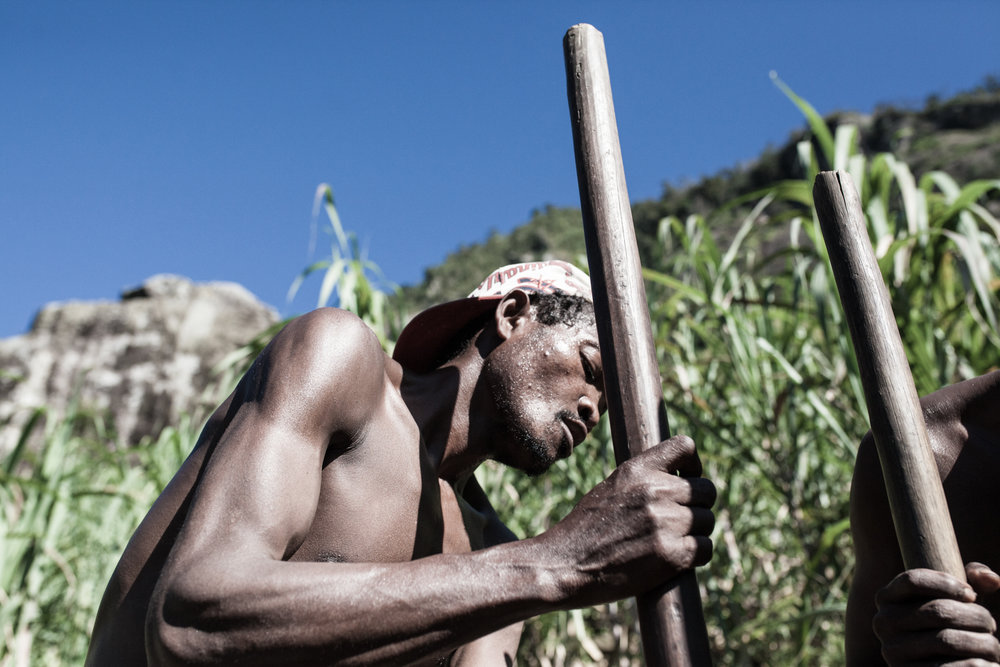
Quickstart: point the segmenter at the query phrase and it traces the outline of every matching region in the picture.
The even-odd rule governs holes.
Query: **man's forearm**
[[[542,612],[570,607],[575,574],[562,565],[552,565],[535,543],[525,541],[460,555],[441,555],[410,562],[382,564],[306,563],[215,560],[167,578],[157,595],[147,627],[154,664],[208,664],[239,658],[242,664],[328,664],[333,658],[340,664],[404,664],[447,653],[471,641]]]

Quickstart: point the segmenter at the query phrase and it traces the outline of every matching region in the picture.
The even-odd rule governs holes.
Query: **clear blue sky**
[[[453,250],[526,222],[535,207],[579,204],[565,89],[562,38],[568,26],[589,21],[605,38],[631,200],[657,198],[665,182],[680,184],[751,159],[804,123],[768,78],[771,69],[824,113],[843,108],[870,112],[879,102],[921,106],[928,94],[951,95],[1000,72],[1000,3],[995,0],[790,2],[397,1],[350,2],[222,0],[71,2],[4,0],[0,5],[0,233],[0,338],[25,332],[36,309],[48,301],[110,299],[156,272],[239,282],[287,316],[312,307],[319,283],[307,283],[292,305],[283,298],[294,276],[307,264],[313,192],[322,181],[333,185],[345,227],[356,232],[391,280],[408,285]]]

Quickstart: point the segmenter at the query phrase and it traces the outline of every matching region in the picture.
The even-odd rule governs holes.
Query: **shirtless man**
[[[969,586],[943,573],[922,569],[905,571],[897,543],[877,454],[870,433],[859,448],[851,494],[851,522],[857,565],[847,607],[846,648],[849,665],[906,664],[936,665],[941,664],[983,665],[1000,663],[1000,643],[996,635],[1000,604],[1000,534],[993,513],[1000,505],[1000,373],[995,372],[942,389],[922,399],[929,436],[943,483],[960,550],[965,561]]]
[[[507,266],[492,273],[468,298],[424,310],[401,333],[392,360],[384,354],[373,332],[354,316],[336,309],[321,309],[295,319],[276,336],[207,424],[195,448],[137,530],[108,585],[95,625],[87,665],[264,664],[431,664],[450,657],[452,664],[509,665],[515,658],[522,620],[544,612],[585,606],[636,595],[710,559],[715,493],[688,438],[675,437],[630,460],[584,497],[568,516],[542,535],[520,541],[500,522],[472,473],[482,461],[494,459],[535,474],[570,454],[597,422],[603,405],[602,368],[587,276],[569,264],[552,262]]]

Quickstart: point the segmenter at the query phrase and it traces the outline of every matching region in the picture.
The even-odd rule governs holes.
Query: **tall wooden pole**
[[[568,92],[582,209],[604,373],[606,395],[616,457],[619,463],[669,437],[669,427],[662,399],[662,390],[620,150],[603,37],[593,26],[582,24],[571,27],[564,38]],[[672,583],[637,597],[637,602],[646,664],[652,667],[712,664],[697,581],[692,570],[676,578]]]
[[[813,191],[814,201],[858,361],[874,439],[881,463],[891,511],[905,567],[934,569],[948,573],[965,582],[965,572],[919,401],[885,285],[870,243],[860,200],[849,175],[841,171],[819,173]]]

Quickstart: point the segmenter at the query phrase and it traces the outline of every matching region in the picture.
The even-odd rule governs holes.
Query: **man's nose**
[[[578,401],[578,414],[585,424],[589,433],[598,423],[600,416],[600,411],[596,400],[592,397],[585,394]]]

